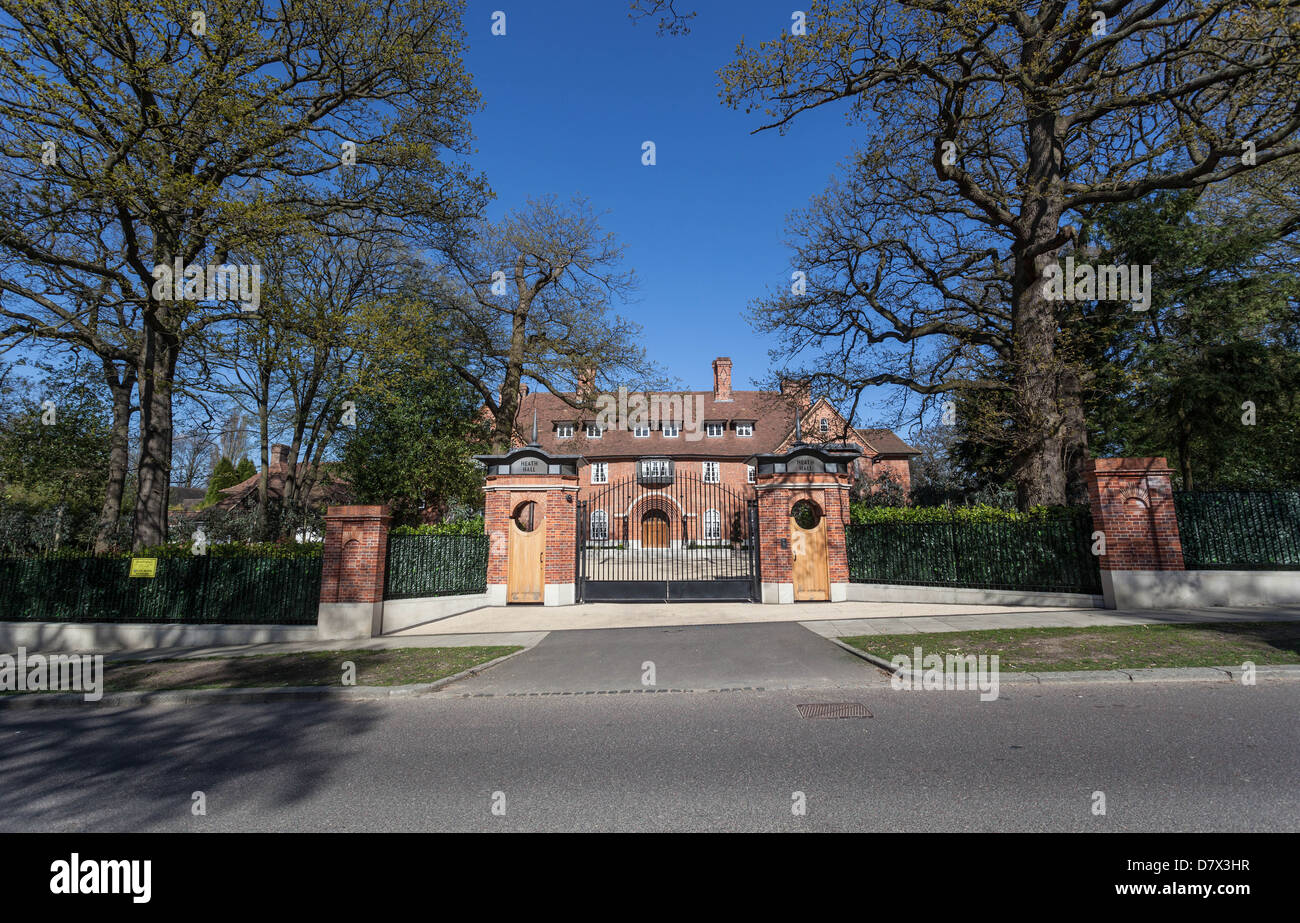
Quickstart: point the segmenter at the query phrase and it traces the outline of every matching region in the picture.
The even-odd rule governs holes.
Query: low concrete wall
[[[1300,571],[1186,570],[1145,570],[1115,571],[1101,570],[1106,607],[1119,609],[1190,608],[1237,606],[1243,607],[1300,604]]]
[[[494,601],[496,594],[487,592],[479,594],[387,600],[383,604],[382,633],[386,634],[395,632],[421,624],[445,618],[484,607],[499,604]]]
[[[1103,597],[1086,594],[1056,593],[969,588],[861,583],[850,583],[847,587],[847,599],[852,601],[949,604],[970,605],[1019,605],[1041,607],[1102,608],[1105,604]]]
[[[210,625],[126,623],[0,622],[0,650],[11,651],[20,646],[33,651],[108,651],[279,642],[313,641],[317,639],[317,627],[313,625],[292,626],[276,625]]]

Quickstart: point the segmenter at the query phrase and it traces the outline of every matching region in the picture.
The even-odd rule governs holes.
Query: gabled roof
[[[558,396],[544,390],[523,395],[516,419],[516,443],[521,445],[530,441],[534,411],[538,421],[538,445],[551,454],[581,455],[591,459],[661,456],[743,460],[756,454],[774,452],[793,441],[795,410],[794,398],[772,391],[732,391],[730,401],[716,401],[712,391],[665,392],[658,396],[689,399],[691,408],[687,415],[698,427],[698,436],[692,440],[684,430],[678,437],[665,438],[655,424],[649,437],[638,437],[628,429],[608,430],[599,438],[586,437],[584,424],[596,422],[596,411],[575,409]],[[919,454],[887,429],[850,430],[870,455]],[[704,421],[728,421],[722,437],[704,436]],[[555,422],[575,422],[575,436],[562,439],[556,436]],[[754,422],[754,435],[747,437],[736,435],[734,421]],[[822,404],[823,398],[804,411],[804,420]],[[804,441],[817,441],[816,435],[804,429]],[[576,393],[567,391],[566,396],[576,401]],[[830,441],[841,441],[837,432]]]

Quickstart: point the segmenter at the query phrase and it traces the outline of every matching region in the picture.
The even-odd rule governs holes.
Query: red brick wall
[[[1167,460],[1163,457],[1094,459],[1088,463],[1087,476],[1094,528],[1104,533],[1107,552],[1100,557],[1100,567],[1105,570],[1182,570],[1184,566]]]
[[[548,584],[565,584],[574,582],[576,574],[575,549],[576,537],[576,477],[560,475],[493,475],[486,480],[489,488],[485,493],[485,532],[489,535],[488,584],[506,584],[508,572],[508,538],[512,511],[522,502],[531,501],[538,503],[537,510],[544,523],[545,537],[544,581]]]
[[[387,544],[390,521],[388,508],[381,506],[338,506],[327,509],[323,557],[322,583],[320,600],[325,603],[348,602],[374,603],[383,600]]]

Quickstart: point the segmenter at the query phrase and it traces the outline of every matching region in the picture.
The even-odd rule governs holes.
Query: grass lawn
[[[925,654],[998,654],[1000,670],[1011,672],[1100,670],[1239,665],[1248,660],[1258,664],[1300,664],[1300,623],[1275,622],[1235,623],[1190,623],[1079,628],[1036,628],[844,637],[841,641],[887,660],[900,653],[912,657],[914,647],[920,646]]]
[[[342,685],[344,661],[355,663],[356,685],[385,686],[432,682],[522,649],[518,646],[475,646],[467,647],[435,647],[382,650],[339,650],[145,662],[129,661],[105,662],[104,681],[106,692],[184,689]]]

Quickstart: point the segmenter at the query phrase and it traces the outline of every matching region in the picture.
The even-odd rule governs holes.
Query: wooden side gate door
[[[792,556],[792,578],[795,601],[830,600],[826,521],[820,510],[812,501],[804,500],[795,504],[790,517],[790,540]]]
[[[507,550],[507,601],[513,603],[539,603],[543,601],[545,538],[544,516],[540,513],[538,504],[533,501],[524,501],[517,506],[511,517]]]

